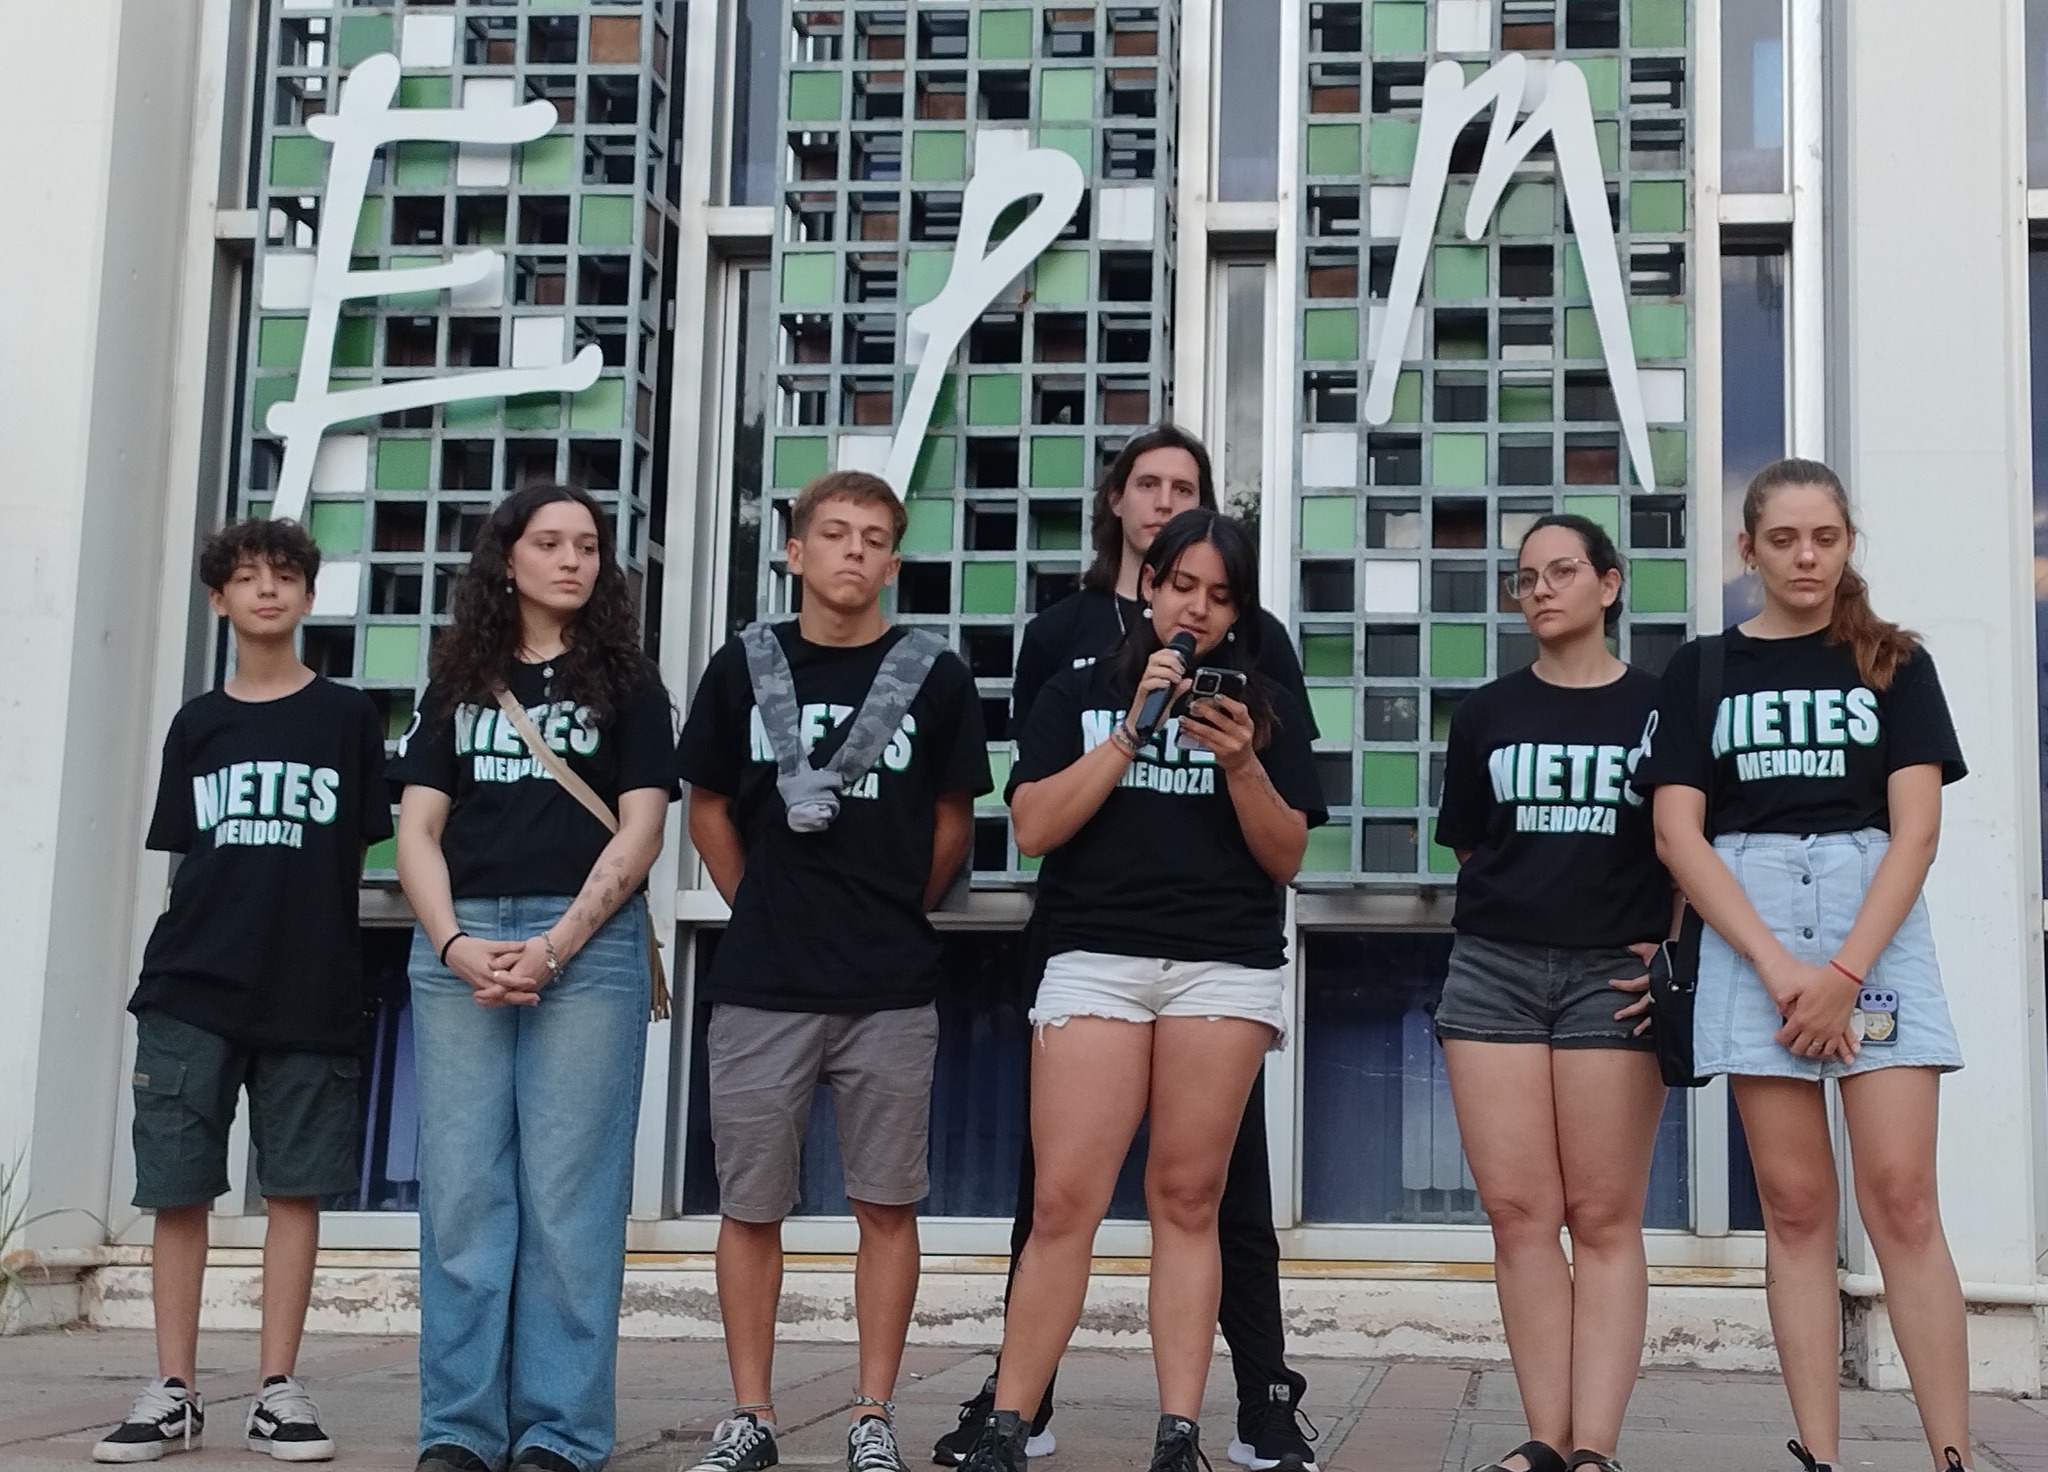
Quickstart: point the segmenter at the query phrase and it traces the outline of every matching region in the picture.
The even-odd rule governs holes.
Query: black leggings
[[[1272,1385],[1296,1380],[1285,1361],[1285,1340],[1278,1273],[1279,1247],[1272,1219],[1270,1172],[1265,1120],[1264,1067],[1253,1083],[1230,1159],[1217,1219],[1222,1270],[1218,1323],[1231,1355],[1241,1407],[1265,1403]],[[1035,1164],[1028,1126],[1029,1091],[1027,1082],[1027,1126],[1020,1162],[1016,1213],[1012,1231],[1010,1276],[1013,1284],[1018,1256],[1031,1233],[1035,1192]]]

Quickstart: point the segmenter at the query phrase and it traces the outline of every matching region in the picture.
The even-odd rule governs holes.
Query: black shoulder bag
[[[1649,969],[1651,1035],[1662,1079],[1668,1087],[1697,1088],[1709,1082],[1694,1070],[1694,1016],[1704,921],[1689,903],[1683,911],[1677,936],[1663,943]],[[1725,651],[1722,635],[1701,637],[1698,697],[1706,756],[1704,833],[1710,842],[1715,835],[1715,778],[1718,762],[1711,747],[1723,682]]]

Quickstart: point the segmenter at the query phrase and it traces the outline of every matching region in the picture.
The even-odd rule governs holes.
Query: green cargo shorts
[[[362,1115],[360,1062],[355,1056],[257,1052],[156,1010],[138,1015],[138,1041],[134,1075],[135,1115],[133,1129],[137,1182],[133,1205],[145,1209],[205,1205],[228,1190],[227,1143],[239,1093],[247,1087],[258,1187],[264,1198],[317,1197],[356,1190],[359,1182]]]

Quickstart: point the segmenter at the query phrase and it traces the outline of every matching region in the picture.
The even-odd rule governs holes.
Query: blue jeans
[[[410,960],[420,1112],[420,1446],[452,1442],[497,1467],[529,1446],[545,1447],[589,1472],[603,1465],[614,1443],[617,1334],[632,1160],[648,1014],[643,896],[626,902],[541,992],[538,1006],[483,1008],[416,930]],[[457,900],[459,927],[483,939],[528,938],[560,918],[571,901],[561,896]]]

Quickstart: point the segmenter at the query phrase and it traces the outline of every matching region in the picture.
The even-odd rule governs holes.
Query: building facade
[[[1290,1042],[1267,1065],[1274,1201],[1297,1328],[1313,1344],[1371,1352],[1494,1353],[1485,1233],[1428,1022],[1445,966],[1454,860],[1428,837],[1451,710],[1533,651],[1496,578],[1536,515],[1578,510],[1613,530],[1630,566],[1619,652],[1645,668],[1752,606],[1732,545],[1747,476],[1781,453],[1828,458],[1851,484],[1879,606],[1928,636],[1974,773],[1950,794],[1930,899],[1968,1069],[1945,1084],[1943,1186],[1984,1386],[2039,1388],[2048,1191],[2035,599],[2032,357],[2048,287],[2031,222],[2047,217],[2048,23],[2041,1],[1777,0],[719,0],[73,0],[0,14],[0,54],[31,60],[0,109],[0,268],[0,485],[19,558],[0,633],[16,683],[0,780],[0,920],[16,962],[0,973],[0,1160],[43,1266],[84,1273],[102,1318],[136,1312],[123,1004],[168,871],[140,847],[161,733],[178,703],[222,676],[227,644],[192,583],[195,539],[230,515],[297,515],[326,553],[305,658],[371,692],[394,740],[408,722],[453,578],[494,495],[537,479],[583,484],[612,512],[655,654],[680,702],[720,641],[791,606],[781,538],[794,490],[834,465],[886,472],[911,511],[893,614],[944,632],[976,674],[1001,785],[1012,661],[1024,621],[1078,582],[1092,485],[1126,436],[1167,418],[1210,440],[1228,507],[1258,524],[1267,602],[1292,629],[1309,683],[1329,809],[1294,893]],[[1015,949],[1033,878],[994,796],[976,810],[971,901],[951,914],[926,1242],[940,1332],[991,1338],[1020,1144],[1027,1033]],[[682,1003],[650,1032],[631,1233],[649,1333],[689,1327],[716,1225],[695,976],[725,914],[677,823],[652,885]],[[1739,1128],[1722,1084],[1669,1098],[1645,1220],[1657,1283],[1653,1353],[1732,1366],[1766,1363],[1760,1217]],[[366,1327],[401,1323],[417,1154],[403,907],[387,847],[372,851],[361,902],[374,1024],[361,1189],[327,1217],[328,1273],[360,1290]],[[832,1287],[853,1239],[822,1104],[789,1245]],[[1867,1375],[1897,1376],[1869,1251],[1844,1208],[1845,1310]],[[1146,1251],[1135,1167],[1098,1242],[1109,1259]],[[260,1199],[243,1189],[218,1203],[222,1262],[261,1240]]]

